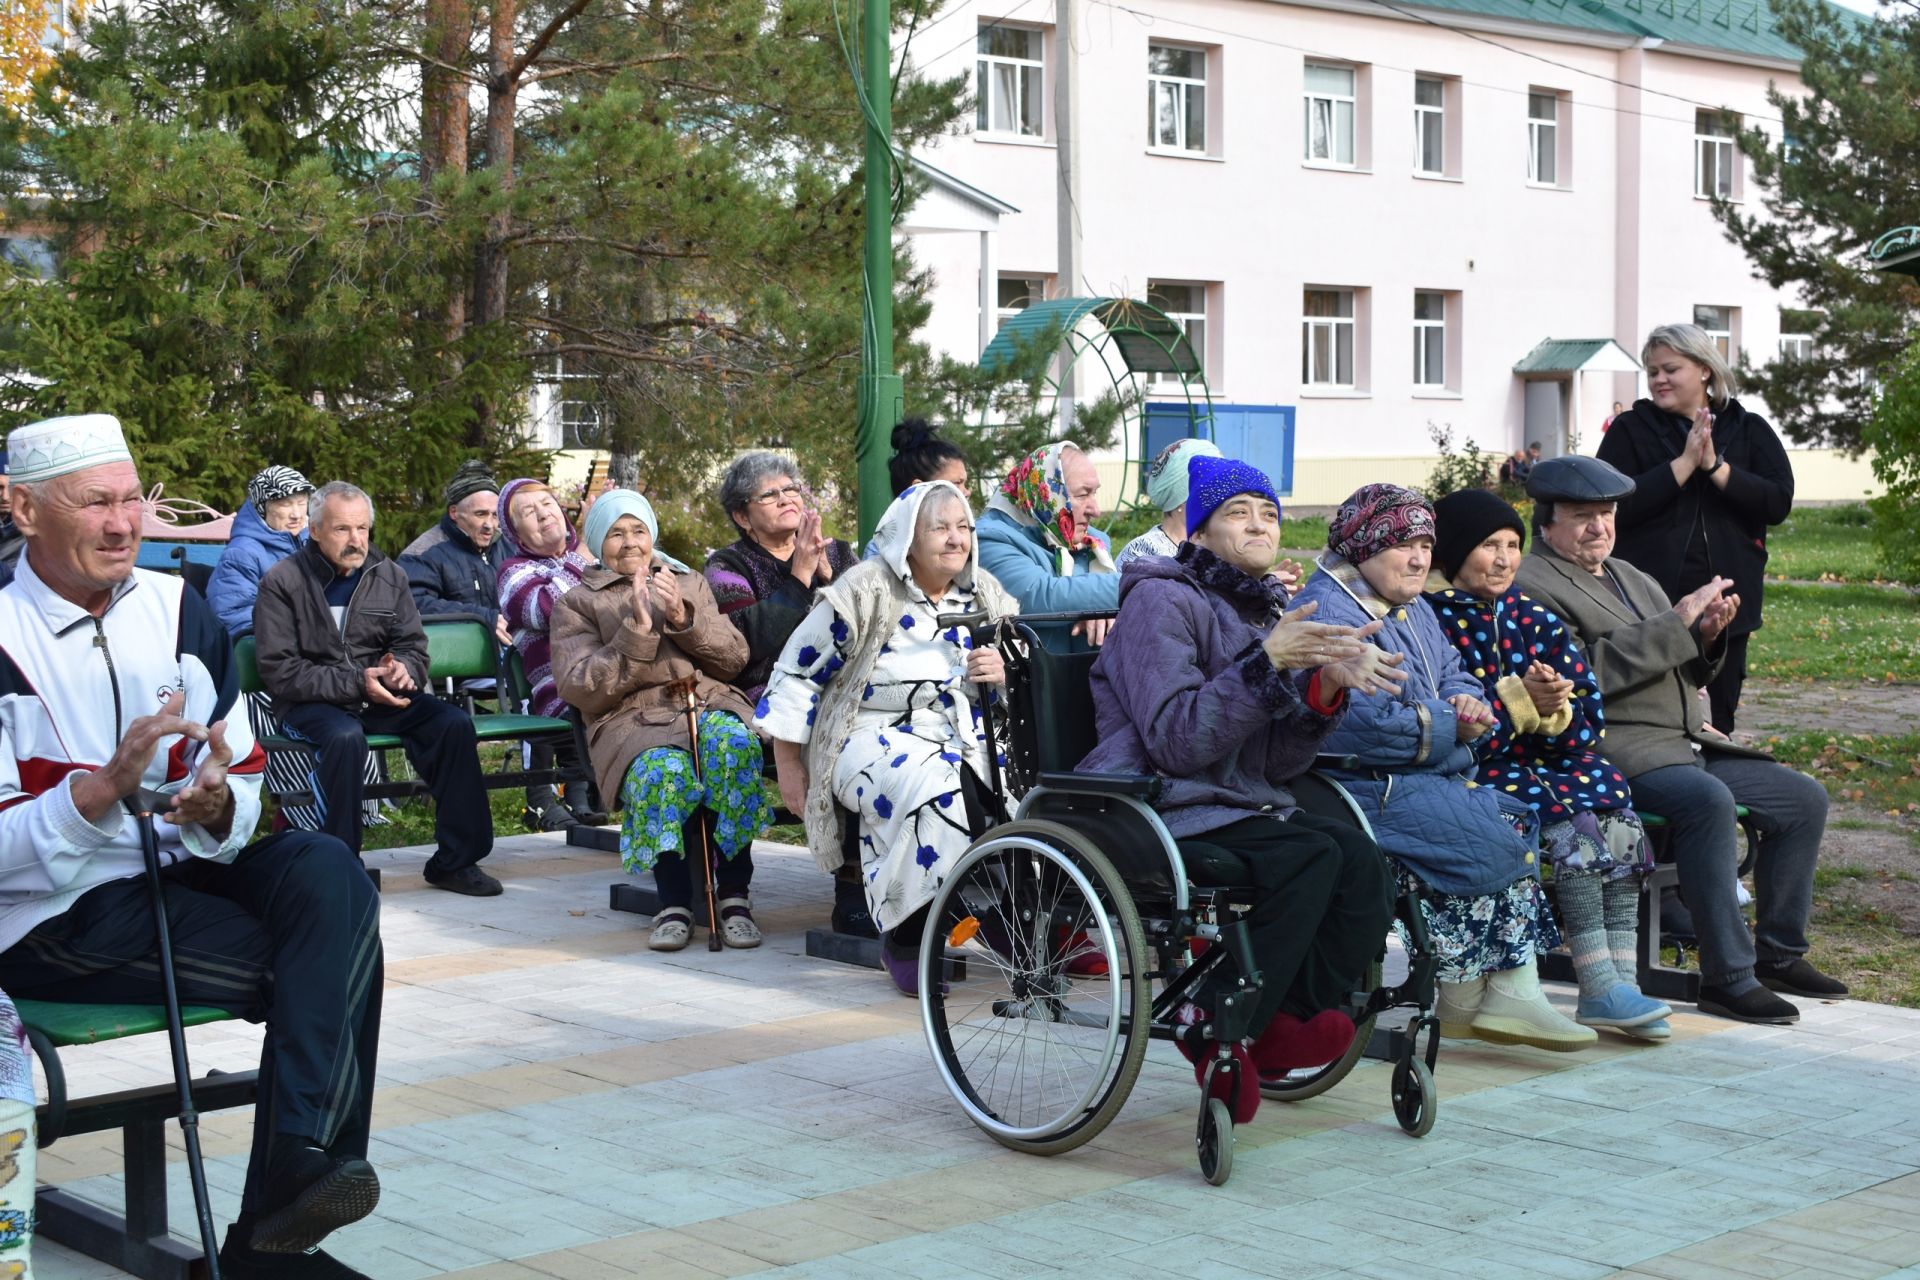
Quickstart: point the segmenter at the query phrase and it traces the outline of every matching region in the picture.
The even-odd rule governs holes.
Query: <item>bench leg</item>
[[[1665,965],[1662,960],[1662,942],[1660,918],[1660,904],[1662,889],[1677,882],[1677,872],[1669,863],[1657,867],[1644,885],[1639,904],[1638,957],[1638,975],[1640,989],[1645,994],[1660,1000],[1690,1002],[1697,1000],[1699,985],[1699,973]]]
[[[126,1196],[124,1217],[56,1187],[41,1186],[36,1193],[37,1235],[146,1280],[202,1280],[207,1271],[201,1247],[171,1237],[167,1217],[165,1122],[151,1121],[131,1124],[122,1129]]]

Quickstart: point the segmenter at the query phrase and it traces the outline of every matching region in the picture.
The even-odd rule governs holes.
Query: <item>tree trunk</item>
[[[513,73],[517,0],[494,0],[489,29],[486,159],[497,209],[489,217],[485,238],[476,255],[474,286],[474,324],[484,326],[503,321],[507,311],[508,259],[506,244],[512,221],[510,202],[514,184],[515,120],[518,82]],[[491,437],[498,417],[498,406],[489,397],[479,402],[475,429],[482,441]]]
[[[473,18],[467,0],[427,0],[426,59],[423,65],[421,167],[422,207],[432,206],[431,189],[440,173],[465,173],[468,163],[469,108],[467,81],[454,70],[467,64]],[[467,290],[463,285],[450,291],[445,318],[445,333],[452,342],[464,331]]]

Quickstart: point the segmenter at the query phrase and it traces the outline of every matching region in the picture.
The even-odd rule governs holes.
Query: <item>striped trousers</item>
[[[277,1135],[300,1136],[338,1157],[365,1157],[368,1143],[382,993],[383,961],[379,929],[379,897],[357,858],[336,838],[290,830],[253,843],[229,865],[190,857],[162,872],[181,1003],[214,1006],[268,1026],[262,1049],[252,1154],[242,1204],[244,1212],[261,1212],[270,1140]],[[149,889],[138,875],[93,888],[0,955],[0,987],[17,997],[81,1003],[161,1004],[160,974]]]

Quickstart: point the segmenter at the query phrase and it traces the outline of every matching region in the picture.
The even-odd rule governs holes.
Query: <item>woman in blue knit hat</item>
[[[1309,768],[1345,704],[1348,690],[1391,691],[1402,679],[1396,660],[1366,642],[1377,626],[1331,626],[1312,621],[1313,606],[1286,612],[1288,591],[1268,575],[1279,549],[1279,502],[1269,479],[1256,468],[1220,457],[1191,457],[1185,543],[1173,557],[1145,556],[1128,564],[1120,577],[1121,608],[1091,676],[1099,745],[1078,767],[1081,771],[1153,774],[1165,779],[1155,808],[1178,844],[1189,875],[1200,883],[1251,885],[1257,896],[1248,921],[1263,983],[1230,1105],[1240,1123],[1259,1105],[1258,1078],[1323,1064],[1345,1052],[1356,1031],[1344,1008],[1382,944],[1392,916],[1393,880],[1384,857],[1364,832],[1299,811],[1286,784]],[[1191,1022],[1205,1016],[1215,992],[1205,991],[1177,1015]],[[1180,1041],[1202,1077],[1207,1063],[1200,1046]]]

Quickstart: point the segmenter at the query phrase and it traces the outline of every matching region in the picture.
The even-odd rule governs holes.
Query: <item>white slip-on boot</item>
[[[1462,983],[1437,982],[1437,997],[1434,1011],[1442,1038],[1465,1039],[1472,1038],[1474,1034],[1472,1023],[1482,1005],[1488,987],[1488,977],[1484,975]]]
[[[1472,1035],[1490,1043],[1527,1045],[1553,1051],[1573,1051],[1593,1045],[1599,1039],[1596,1032],[1565,1017],[1552,1006],[1541,988],[1535,963],[1531,962],[1518,968],[1489,974],[1486,995],[1471,1024]]]

